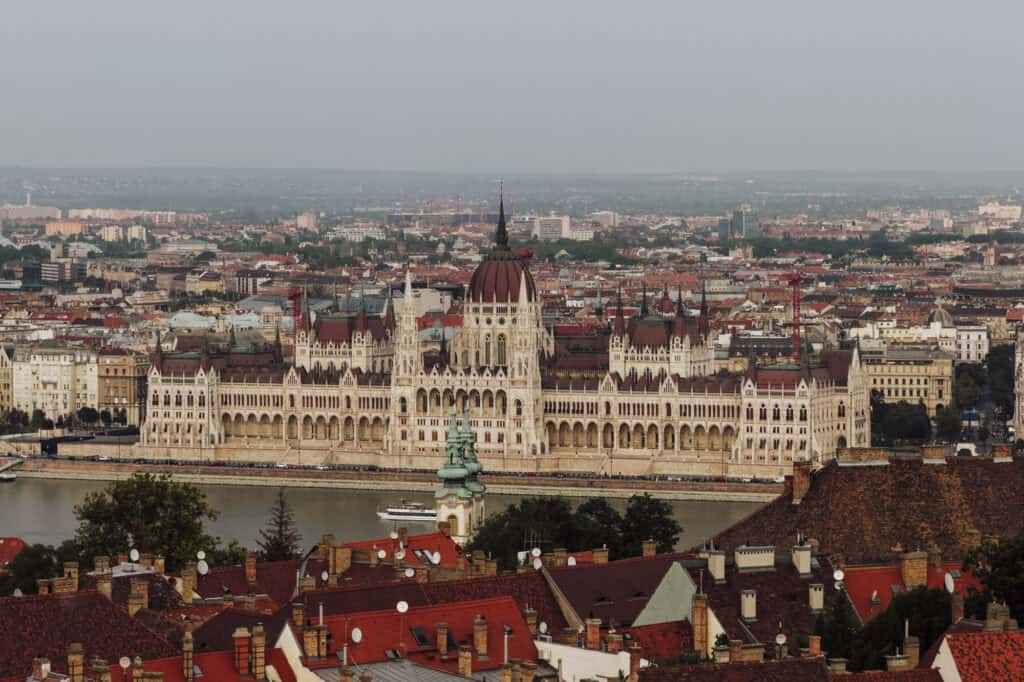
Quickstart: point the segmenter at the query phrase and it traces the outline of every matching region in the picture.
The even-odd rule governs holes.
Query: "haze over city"
[[[0,117],[0,165],[125,166],[309,167],[462,172],[710,172],[784,170],[874,171],[895,170],[959,171],[1020,169],[1024,146],[1018,122],[1024,99],[1020,37],[1024,6],[1014,2],[823,2],[601,3],[583,1],[496,3],[179,2],[166,4],[104,1],[9,3],[0,26],[0,59],[5,91]]]

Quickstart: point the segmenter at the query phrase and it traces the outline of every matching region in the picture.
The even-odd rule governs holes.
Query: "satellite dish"
[[[202,560],[197,563],[197,570],[200,575],[207,575],[209,571],[209,564],[204,560]]]
[[[137,562],[140,557],[140,552],[134,548],[129,551],[129,557],[132,562]]]
[[[845,576],[844,570],[836,569],[833,574],[833,577],[835,581],[839,582],[843,580]]]
[[[542,634],[546,634],[548,630],[548,626],[547,623],[542,621],[539,625],[539,630]]]
[[[955,590],[955,584],[954,579],[951,573],[946,572],[944,578],[944,582],[945,588],[948,593],[953,594]]]
[[[379,559],[384,559],[386,556],[386,552],[384,549],[380,549],[379,551],[378,549],[377,555]]]
[[[441,556],[439,551],[435,551],[431,557],[431,561],[436,565],[440,564],[441,560]]]
[[[405,558],[406,554],[405,550],[402,549],[395,551],[394,558],[398,560],[402,560]]]
[[[535,557],[540,557],[542,553],[540,548],[534,547],[531,551],[532,556]]]
[[[119,660],[120,667],[124,670],[128,670],[131,665],[131,661],[129,657],[123,655]]]
[[[396,609],[401,615],[407,612],[409,608],[408,602],[404,601],[399,601],[396,605]]]
[[[572,566],[576,566],[577,562],[576,558],[571,556],[570,556],[567,561],[567,565],[571,567]]]
[[[351,632],[351,639],[353,642],[358,644],[362,639],[363,633],[359,627],[355,627]]]
[[[16,597],[20,597],[24,596],[22,590],[19,588],[15,588],[14,592],[13,590],[12,596]]]
[[[204,550],[199,550],[196,554],[197,559],[199,560],[203,560],[206,558],[206,554]]]
[[[398,535],[397,531],[393,530],[389,533],[389,537],[393,540],[398,539]]]
[[[327,582],[329,578],[329,574],[326,570],[321,573],[321,579],[323,582]]]
[[[542,566],[543,565],[541,559],[537,558],[535,558],[533,562],[533,565],[534,569],[539,570]]]
[[[787,640],[787,636],[781,632],[775,637],[775,641],[777,645],[781,646],[785,644]]]
[[[409,567],[410,568],[406,568],[404,573],[407,578],[411,578],[415,576],[415,571],[413,568]]]

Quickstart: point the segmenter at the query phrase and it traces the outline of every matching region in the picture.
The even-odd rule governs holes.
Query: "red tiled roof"
[[[72,643],[82,643],[86,662],[97,656],[113,662],[124,656],[140,656],[145,660],[169,657],[179,653],[170,644],[101,594],[93,591],[82,591],[74,593],[0,598],[0,678],[11,676],[26,677],[30,671],[33,657],[48,657],[55,671],[67,671],[67,646]]]
[[[336,653],[342,650],[347,641],[349,658],[364,664],[388,661],[387,649],[403,651],[405,658],[431,668],[453,672],[457,671],[458,645],[473,643],[474,619],[481,614],[487,621],[487,657],[473,655],[473,671],[494,670],[502,665],[504,652],[504,627],[510,627],[509,659],[537,660],[537,653],[533,640],[516,604],[510,597],[497,597],[491,599],[411,608],[404,614],[399,614],[394,608],[383,611],[356,613],[324,619],[331,635],[327,665],[337,666]],[[456,647],[451,647],[446,658],[439,657],[436,646],[436,624],[445,622]],[[363,634],[359,643],[351,642],[351,632],[357,626]],[[426,640],[422,643],[417,642],[412,630],[416,627]]]
[[[855,673],[846,673],[840,679],[844,682],[942,682],[943,679],[939,670],[920,668],[900,671],[867,671]]]
[[[252,680],[252,675],[243,677],[238,674],[234,666],[233,653],[229,650],[206,653],[196,653],[193,660],[202,672],[202,680],[211,680],[217,682],[230,682]],[[144,672],[159,672],[163,674],[163,682],[186,682],[183,672],[182,656],[178,656],[144,661]],[[267,664],[272,665],[281,675],[282,682],[295,682],[295,674],[288,664],[283,652],[278,649],[272,649],[268,639],[267,654]],[[112,682],[131,682],[132,677],[131,669],[126,676],[114,660],[110,668]]]
[[[893,597],[893,586],[905,589],[899,564],[879,566],[849,566],[845,568],[845,587],[853,605],[862,622],[867,622],[887,609]],[[927,588],[932,589],[944,589],[946,573],[950,571],[961,571],[961,563],[945,563],[940,570],[928,563]],[[969,571],[954,580],[955,592],[966,597],[970,588],[980,589],[980,581]],[[876,603],[872,603],[872,594],[877,595]]]
[[[689,621],[680,621],[626,628],[622,630],[623,635],[629,634],[633,640],[642,648],[644,657],[656,662],[660,660],[671,661],[677,660],[682,653],[692,651],[693,647],[693,629]]]
[[[255,594],[265,594],[278,605],[289,603],[295,590],[297,572],[301,564],[300,560],[290,560],[274,562],[256,562],[256,579],[254,587],[247,583],[244,566],[230,566],[211,569],[207,575],[198,577],[195,591],[204,598],[221,597],[226,594],[238,595]]]
[[[404,563],[414,565],[425,563],[417,554],[417,551],[439,552],[441,556],[440,566],[454,568],[459,551],[457,544],[449,537],[440,532],[435,532],[417,535],[411,535],[406,538]],[[383,549],[386,554],[382,561],[389,562],[393,561],[395,552],[400,548],[399,540],[390,538],[376,539],[344,543],[346,547],[359,548],[369,551],[378,551]]]
[[[726,663],[641,668],[639,676],[640,682],[830,682],[831,678],[824,658],[795,658],[778,661]]]
[[[1002,682],[1024,682],[1024,631],[1010,631],[969,633],[965,632],[946,634],[945,640],[953,657],[962,682],[989,682],[995,680]]]
[[[27,545],[24,541],[17,537],[0,537],[0,567],[3,567],[10,563]]]
[[[509,595],[523,611],[528,607],[537,611],[539,623],[547,623],[549,632],[557,632],[562,628],[567,627],[567,623],[555,597],[543,576],[534,570],[523,573],[505,574],[497,576],[476,578],[462,580],[430,582],[423,585],[424,592],[431,604],[440,604],[480,599],[498,595]]]

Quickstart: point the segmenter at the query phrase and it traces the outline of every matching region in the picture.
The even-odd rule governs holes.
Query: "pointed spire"
[[[384,324],[387,329],[394,329],[395,325],[394,304],[391,285],[389,285],[387,289],[387,293],[384,312]]]
[[[642,298],[640,314],[641,317],[645,317],[648,315],[647,292],[646,287],[646,283],[644,280],[642,283]]]
[[[155,351],[158,356],[162,356],[163,352],[162,347],[161,334],[159,330],[156,331],[155,346]]]
[[[702,291],[700,313],[698,320],[698,332],[702,338],[706,340],[710,333],[710,328],[709,313],[706,294],[706,284],[702,278]]]
[[[503,200],[503,183],[499,183],[499,214],[497,227],[495,237],[495,250],[508,250],[508,237]]]
[[[603,317],[604,307],[603,305],[602,294],[600,287],[598,287],[597,292],[597,298],[595,306],[595,313],[599,318]]]
[[[446,330],[442,321],[440,345],[439,346],[439,356],[443,364],[444,365],[448,365],[448,352],[446,338]]]
[[[680,285],[677,291],[677,299],[675,312],[677,317],[682,317],[685,313],[685,309],[683,303],[683,299],[682,290]]]
[[[617,294],[617,310],[614,327],[614,335],[621,336],[625,334],[625,326],[623,306],[621,292],[621,286],[620,284]]]

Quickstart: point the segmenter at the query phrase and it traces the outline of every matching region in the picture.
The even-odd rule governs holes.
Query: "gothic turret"
[[[613,332],[615,336],[620,336],[624,335],[626,331],[621,291],[621,287],[620,286],[617,296],[617,309]]]

